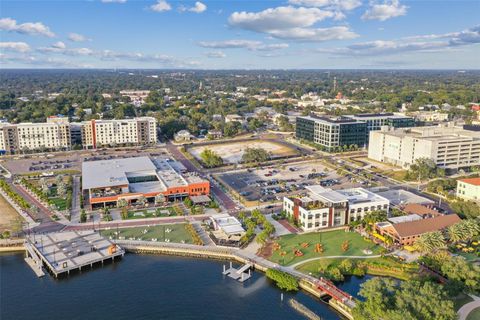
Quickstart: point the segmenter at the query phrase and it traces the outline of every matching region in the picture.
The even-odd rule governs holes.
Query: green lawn
[[[374,255],[380,253],[382,248],[369,241],[364,240],[362,236],[355,232],[346,232],[342,230],[336,230],[334,231],[309,233],[303,234],[292,234],[283,236],[277,241],[281,248],[273,252],[269,260],[285,265],[290,265],[310,258],[326,256],[366,256],[362,251],[367,248],[372,250]],[[321,243],[324,249],[323,253],[315,253],[315,247],[317,243]],[[349,245],[348,251],[342,251],[342,243],[348,239]],[[294,255],[294,249],[300,250],[304,255],[300,257]],[[302,243],[309,243],[307,248],[302,247]],[[287,252],[284,258],[279,254],[283,252]]]
[[[385,257],[381,258],[361,259],[349,259],[364,270],[368,274],[383,276],[389,276],[404,280],[408,279],[415,275],[418,270],[418,266],[414,264],[409,264],[400,262],[391,257]],[[310,273],[318,277],[323,276],[322,271],[336,266],[338,268],[342,261],[346,259],[342,258],[328,259],[329,258],[307,262],[297,267],[296,269],[304,273],[308,274]]]
[[[136,210],[128,211],[128,216],[127,220],[136,219],[150,218],[161,217],[170,217],[178,215],[173,207],[166,207],[164,208],[148,209],[140,210]]]
[[[478,308],[473,309],[468,315],[466,319],[467,320],[476,320],[480,319],[480,307],[476,307]]]
[[[65,198],[58,198],[54,197],[56,198],[49,198],[49,201],[50,203],[55,205],[57,209],[57,210],[61,211],[66,210],[67,203]]]
[[[187,232],[185,228],[186,224],[182,223],[180,224],[174,224],[157,226],[145,227],[138,227],[118,229],[120,234],[116,235],[117,230],[113,229],[101,231],[101,234],[107,237],[111,237],[114,239],[123,237],[126,240],[133,238],[137,240],[151,241],[153,239],[157,239],[158,242],[163,242],[165,238],[170,240],[170,242],[181,243],[184,241],[184,243],[193,243],[191,235]],[[167,232],[169,228],[172,231]],[[146,229],[147,233],[144,233]]]

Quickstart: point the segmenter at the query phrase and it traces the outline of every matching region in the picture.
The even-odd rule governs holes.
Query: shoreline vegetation
[[[373,258],[369,259],[351,258],[347,257],[343,258],[327,258],[306,262],[296,267],[297,270],[306,274],[310,273],[315,276],[323,276],[334,281],[343,281],[345,276],[358,276],[371,275],[376,276],[389,277],[401,280],[408,280],[415,277],[419,269],[418,265],[399,262],[395,258],[386,256],[386,257]]]

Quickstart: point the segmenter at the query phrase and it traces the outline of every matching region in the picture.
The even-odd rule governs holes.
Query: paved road
[[[205,173],[199,168],[198,168],[178,150],[178,147],[174,145],[169,141],[166,146],[168,151],[174,156],[176,160],[181,162],[188,170],[193,172],[197,172],[201,174]],[[219,200],[227,210],[236,210],[237,204],[219,187],[213,183],[211,183],[210,186],[211,191],[215,197],[215,198]]]

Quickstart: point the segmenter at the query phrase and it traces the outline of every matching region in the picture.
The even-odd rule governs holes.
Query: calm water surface
[[[254,272],[254,276],[244,284],[222,276],[222,265],[228,262],[150,255],[126,255],[121,261],[58,280],[48,276],[38,279],[24,261],[22,254],[2,254],[0,258],[0,320],[44,319],[49,320],[63,319],[68,320],[103,319],[107,320],[138,319],[247,319],[251,320],[280,319],[305,319],[286,304],[287,299],[293,297],[310,308],[325,320],[330,319],[342,319],[337,313],[318,300],[302,292],[291,294],[285,294],[283,304],[280,300],[281,291],[273,285],[259,272]],[[370,277],[358,278],[352,277],[339,286],[351,294],[355,295],[361,283]]]

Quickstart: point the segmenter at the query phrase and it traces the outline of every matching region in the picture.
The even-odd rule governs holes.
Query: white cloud
[[[362,2],[359,0],[289,0],[290,4],[303,6],[310,7],[322,7],[331,9],[344,10],[349,11],[361,6]]]
[[[68,35],[68,39],[71,41],[76,42],[81,42],[87,41],[91,40],[89,39],[83,35],[76,33],[71,33]]]
[[[212,52],[208,52],[204,54],[209,58],[225,58],[226,56],[226,54],[224,52],[220,51],[210,51]]]
[[[197,1],[193,7],[190,7],[180,6],[179,9],[182,13],[183,12],[187,11],[197,13],[201,13],[207,10],[207,6],[204,3]]]
[[[51,46],[54,48],[59,49],[65,49],[66,47],[65,43],[61,41],[59,41],[55,43]]]
[[[289,40],[304,41],[310,41],[319,42],[333,40],[344,40],[353,39],[359,36],[358,35],[345,26],[335,26],[337,27],[325,28],[295,28],[284,30],[273,31],[269,34],[277,38]]]
[[[372,4],[370,8],[362,15],[362,19],[367,20],[377,20],[384,21],[396,17],[405,15],[408,7],[404,5],[400,5],[399,0],[386,0],[382,3],[376,3]]]
[[[150,6],[151,10],[158,12],[162,12],[169,11],[173,8],[171,6],[167,1],[163,0],[158,0],[156,4]]]
[[[285,43],[269,44],[265,44],[260,41],[249,40],[233,39],[235,40],[215,41],[210,42],[206,41],[198,42],[199,46],[206,48],[225,49],[245,48],[251,51],[272,51],[277,50],[284,49],[289,47],[289,45]]]
[[[23,42],[0,42],[0,49],[4,50],[20,52],[26,52],[30,51],[30,47],[27,43]]]
[[[305,8],[303,7],[297,8],[290,6],[285,7],[270,8],[260,12],[234,12],[229,18],[230,25],[249,30],[259,32],[270,32],[276,30],[283,30],[298,27],[307,27],[325,19],[334,17],[334,13],[330,11],[326,11],[316,8]]]
[[[229,18],[230,25],[236,27],[248,30],[267,34],[275,38],[302,41],[323,41],[330,40],[351,39],[359,36],[345,26],[339,26],[327,28],[315,28],[313,25],[328,18],[335,19],[342,19],[345,17],[342,13],[330,11],[322,10],[318,8],[311,8],[286,6],[288,7],[284,7],[270,8],[260,12],[234,12]]]
[[[381,40],[359,43],[342,48],[324,49],[317,49],[316,52],[329,53],[350,56],[390,55],[408,52],[432,52],[450,50],[457,47],[480,43],[480,26],[476,26],[459,32],[446,33],[444,34],[426,35],[402,38],[402,39],[389,41]]]
[[[101,0],[102,3],[126,3],[127,0]]]
[[[59,54],[71,56],[89,56],[94,54],[94,51],[88,48],[67,48],[65,44],[66,43],[64,43],[60,41],[53,44],[49,47],[43,47],[37,48],[37,51],[44,54]]]
[[[107,61],[113,61],[124,60],[141,62],[146,63],[150,63],[161,64],[162,67],[176,67],[180,68],[195,67],[201,64],[197,61],[191,60],[186,60],[180,59],[170,56],[163,54],[147,54],[131,52],[117,52],[109,50],[105,50],[94,54],[101,59]]]
[[[40,22],[33,22],[35,23],[30,22],[19,24],[18,25],[16,20],[9,18],[2,18],[0,21],[0,30],[8,31],[11,32],[15,32],[23,34],[36,35],[41,35],[49,37],[53,37],[56,35],[46,26]]]

